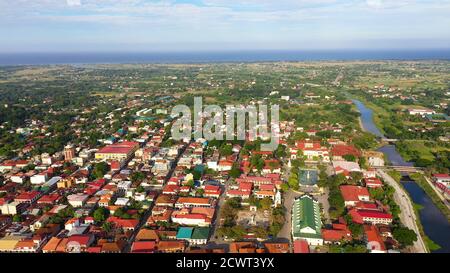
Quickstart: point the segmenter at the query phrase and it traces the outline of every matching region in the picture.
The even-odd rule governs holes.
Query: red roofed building
[[[363,210],[353,209],[349,211],[349,214],[352,218],[353,222],[360,224],[368,223],[373,224],[383,224],[388,225],[392,222],[393,218],[391,214],[379,211],[369,210]]]
[[[116,144],[109,145],[101,149],[95,154],[95,158],[97,159],[104,160],[104,159],[109,160],[119,160],[117,161],[127,160],[131,158],[139,147],[139,143],[137,142],[133,142],[123,141],[125,142],[114,143]]]
[[[164,207],[154,207],[152,210],[152,214],[147,220],[147,225],[154,225],[159,222],[163,222],[167,223],[170,221],[173,210],[172,209],[168,209]]]
[[[343,160],[345,155],[352,155],[356,158],[360,157],[361,156],[361,152],[356,148],[354,146],[348,145],[334,145],[331,150],[331,154],[332,154],[334,160]]]
[[[359,186],[349,185],[341,185],[340,188],[341,193],[344,200],[345,206],[355,206],[356,203],[360,201],[370,201],[370,196],[368,191],[367,188]]]
[[[181,225],[192,226],[209,226],[211,223],[211,219],[206,216],[207,215],[196,213],[185,213],[176,211],[172,213],[172,217],[171,218],[172,222],[177,223]]]
[[[253,184],[250,182],[239,182],[239,186],[238,188],[240,191],[247,192],[251,193],[253,188]]]
[[[178,194],[179,190],[180,192],[180,187],[178,185],[174,185],[170,184],[172,185],[167,185],[163,188],[163,192],[161,193],[165,194],[174,195]]]
[[[137,242],[133,242],[131,250],[131,253],[154,253],[156,250],[156,242],[154,241],[141,241]]]
[[[181,208],[186,207],[184,208],[201,207],[212,207],[213,205],[213,203],[211,199],[210,198],[194,197],[179,197],[175,205],[176,208]]]
[[[275,192],[273,191],[266,191],[260,190],[255,192],[255,196],[260,199],[262,199],[266,197],[268,197],[272,199],[273,201],[275,197]]]
[[[61,197],[58,193],[54,193],[52,194],[44,195],[44,196],[40,198],[37,202],[39,204],[54,204],[58,202],[61,198]]]
[[[349,241],[353,238],[351,237],[351,233],[347,228],[347,230],[327,229],[322,229],[322,237],[325,243],[338,243],[341,241]]]
[[[373,225],[365,225],[364,228],[365,233],[365,237],[367,244],[367,249],[372,253],[386,253],[386,247],[377,227]]]
[[[314,141],[307,139],[308,140],[303,140],[295,142],[295,147],[291,147],[290,150],[290,158],[293,159],[297,159],[298,151],[302,151],[303,157],[304,155],[307,159],[308,160],[312,161],[310,160],[316,161],[320,159],[324,161],[329,162],[329,153],[327,148],[326,147],[322,147],[319,141]]]
[[[448,174],[433,174],[433,181],[439,183],[441,183],[447,185],[447,186],[450,185],[450,175]]]
[[[238,197],[239,198],[246,199],[250,198],[251,192],[243,191],[235,189],[231,189],[226,192],[227,197],[232,198]]]
[[[442,191],[447,199],[450,199],[450,175],[448,174],[434,174],[432,178],[432,179],[434,183],[438,189],[442,190]]]
[[[364,182],[366,186],[366,187],[371,188],[381,188],[383,185],[382,181],[380,179],[376,178],[366,178],[365,177]]]
[[[94,236],[91,234],[83,234],[81,235],[73,235],[67,238],[66,251],[66,252],[73,253],[86,252],[91,244],[94,242]]]
[[[228,160],[220,160],[217,167],[217,171],[221,172],[222,171],[229,171],[231,170],[234,163],[234,161]]]
[[[250,196],[252,192],[253,187],[253,183],[252,182],[248,182],[244,180],[237,181],[239,180],[239,178],[235,180],[239,183],[239,184],[237,189],[229,189],[227,192],[227,197],[233,198],[234,197],[239,197],[243,199],[248,199]]]
[[[310,253],[310,251],[308,243],[306,240],[301,239],[299,240],[295,240],[293,245],[294,251],[294,253]]]
[[[116,160],[110,162],[110,166],[112,171],[116,171],[121,169],[121,162]]]
[[[262,174],[268,174],[273,173],[280,174],[281,172],[281,166],[279,161],[277,160],[265,160],[264,163],[265,164],[262,170]],[[254,171],[257,171],[255,168]]]
[[[376,203],[362,202],[357,202],[355,205],[355,207],[356,209],[371,210],[379,211],[380,210],[377,204]]]
[[[263,184],[273,184],[273,179],[269,178],[269,177],[251,176],[241,175],[240,177],[236,179],[236,182],[239,183],[244,182],[248,182],[252,183],[256,186],[259,186]]]
[[[107,220],[107,222],[112,223],[114,223],[116,227],[119,227],[125,230],[134,230],[137,226],[139,222],[139,220],[135,219],[122,219],[114,216],[110,216]]]
[[[242,160],[241,163],[240,167],[243,173],[246,174],[250,172],[251,168],[251,162],[247,160]]]
[[[219,198],[221,193],[221,190],[219,186],[210,185],[206,185],[204,188],[204,196],[209,197]]]
[[[262,185],[258,188],[262,191],[271,191],[275,192],[275,185],[271,184],[264,184]]]
[[[22,203],[26,203],[30,204],[34,203],[41,197],[42,193],[38,191],[33,191],[29,192],[24,192],[18,195],[14,200],[17,202]]]

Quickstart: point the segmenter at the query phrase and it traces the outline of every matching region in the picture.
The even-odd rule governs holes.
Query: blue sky
[[[293,50],[314,49],[383,49],[450,48],[450,0],[267,0],[65,0],[0,0],[0,52],[73,51],[167,51],[277,49]]]

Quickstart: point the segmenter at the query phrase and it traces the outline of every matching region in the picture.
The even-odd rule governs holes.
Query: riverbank
[[[412,179],[406,181],[396,182],[398,192],[406,192],[410,202],[403,203],[403,209],[410,213],[408,218],[401,219],[402,223],[409,227],[411,224],[410,219],[414,218],[414,228],[410,228],[415,231],[418,237],[420,236],[421,240],[427,249],[433,252],[450,252],[450,242],[447,240],[450,229],[448,218],[446,216],[431,199],[425,190],[420,187],[421,186]],[[374,122],[372,116],[373,110],[366,106],[360,101],[354,99],[356,105],[362,116],[362,131],[368,128],[376,128],[375,132],[379,131]],[[404,166],[411,164],[410,162],[405,162],[402,156],[399,154],[394,145],[387,145],[380,149],[391,161],[397,165]],[[400,181],[403,176],[399,173],[394,180],[391,176],[385,178],[391,181]],[[365,130],[370,132],[370,130]]]
[[[395,189],[394,198],[395,202],[400,206],[400,212],[399,216],[402,223],[404,225],[415,232],[417,235],[417,239],[412,247],[414,253],[425,253],[429,252],[429,248],[425,242],[426,237],[420,227],[420,217],[416,214],[416,210],[414,208],[413,203],[405,189],[393,178],[385,172],[381,170],[378,170],[377,173],[384,181]]]
[[[373,114],[372,114],[371,118],[373,123],[376,130],[374,133],[373,130],[367,130],[364,126],[362,119],[360,125],[363,131],[370,132],[377,136],[381,137],[385,136],[386,132],[385,134],[383,123],[382,120],[382,116],[388,116],[388,112],[384,109],[367,100],[365,97],[353,94],[351,94],[350,97],[354,99],[352,100],[357,100],[362,103],[365,107],[371,110]],[[361,112],[359,108],[358,110]]]
[[[390,170],[392,171],[387,172],[388,175],[395,180],[395,181],[406,193],[409,197],[413,206],[414,213],[416,217],[416,222],[419,232],[418,234],[422,237],[425,244],[429,252],[430,251],[434,251],[440,249],[440,246],[437,244],[432,240],[425,234],[424,228],[420,220],[420,211],[424,208],[422,205],[412,202],[412,198],[405,188],[403,184],[401,182],[402,177],[401,173],[398,172],[394,170]]]
[[[424,175],[417,173],[413,174],[409,176],[423,189],[430,198],[437,208],[439,208],[444,215],[445,216],[446,216],[448,221],[450,222],[450,210],[448,206],[445,201],[440,198],[433,188],[434,186],[430,185],[426,179]]]

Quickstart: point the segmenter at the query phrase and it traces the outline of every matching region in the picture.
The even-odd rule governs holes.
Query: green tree
[[[94,178],[98,179],[103,178],[104,175],[109,171],[109,167],[107,163],[105,162],[100,162],[96,164],[95,164],[94,168],[93,173]]]
[[[200,188],[199,187],[196,191],[196,196],[203,196],[204,192],[204,189]]]
[[[139,185],[136,189],[136,192],[141,193],[145,192],[145,188],[144,187],[140,185],[140,187]]]
[[[109,210],[103,207],[100,207],[96,209],[93,214],[93,217],[96,222],[102,222],[106,220],[108,218],[109,214]]]
[[[146,177],[144,173],[140,172],[134,172],[131,176],[130,178],[133,183],[140,182],[142,182]]]
[[[22,219],[21,215],[17,214],[13,216],[12,221],[15,222],[21,222],[22,220]]]
[[[351,230],[352,236],[353,238],[358,239],[363,235],[364,231],[363,225],[357,224],[351,221],[347,221],[351,224],[348,225],[350,232]]]
[[[234,197],[235,198],[231,198],[226,201],[226,205],[230,206],[231,208],[238,209],[241,207],[241,202],[240,198]]]
[[[298,178],[296,174],[295,173],[291,173],[290,178],[289,176],[288,183],[289,187],[295,190],[298,190],[299,186]]]
[[[412,230],[408,228],[404,227],[396,227],[398,228],[394,228],[393,233],[394,238],[402,245],[405,246],[409,246],[413,245],[416,240],[417,242],[417,234]]]
[[[287,192],[289,189],[289,185],[285,183],[282,183],[281,186],[281,191],[283,192]]]
[[[190,180],[188,181],[187,181],[185,185],[191,187],[191,188],[194,187],[195,182],[193,181],[195,180]]]
[[[104,222],[106,223],[103,223],[102,228],[105,232],[109,233],[112,229],[112,223],[108,222]]]
[[[272,199],[268,197],[264,197],[264,198],[260,200],[260,205],[263,210],[269,210],[271,207],[273,203]]]
[[[356,157],[354,155],[350,154],[347,154],[342,157],[345,159],[345,160],[354,162],[356,161]]]
[[[234,178],[238,178],[241,174],[242,173],[238,163],[234,163],[232,168],[229,173],[230,177]]]

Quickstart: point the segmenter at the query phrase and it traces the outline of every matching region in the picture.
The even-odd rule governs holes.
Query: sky
[[[0,0],[0,52],[62,52],[123,51],[127,52],[182,51],[274,50],[378,49],[411,49],[450,48],[450,0]]]

